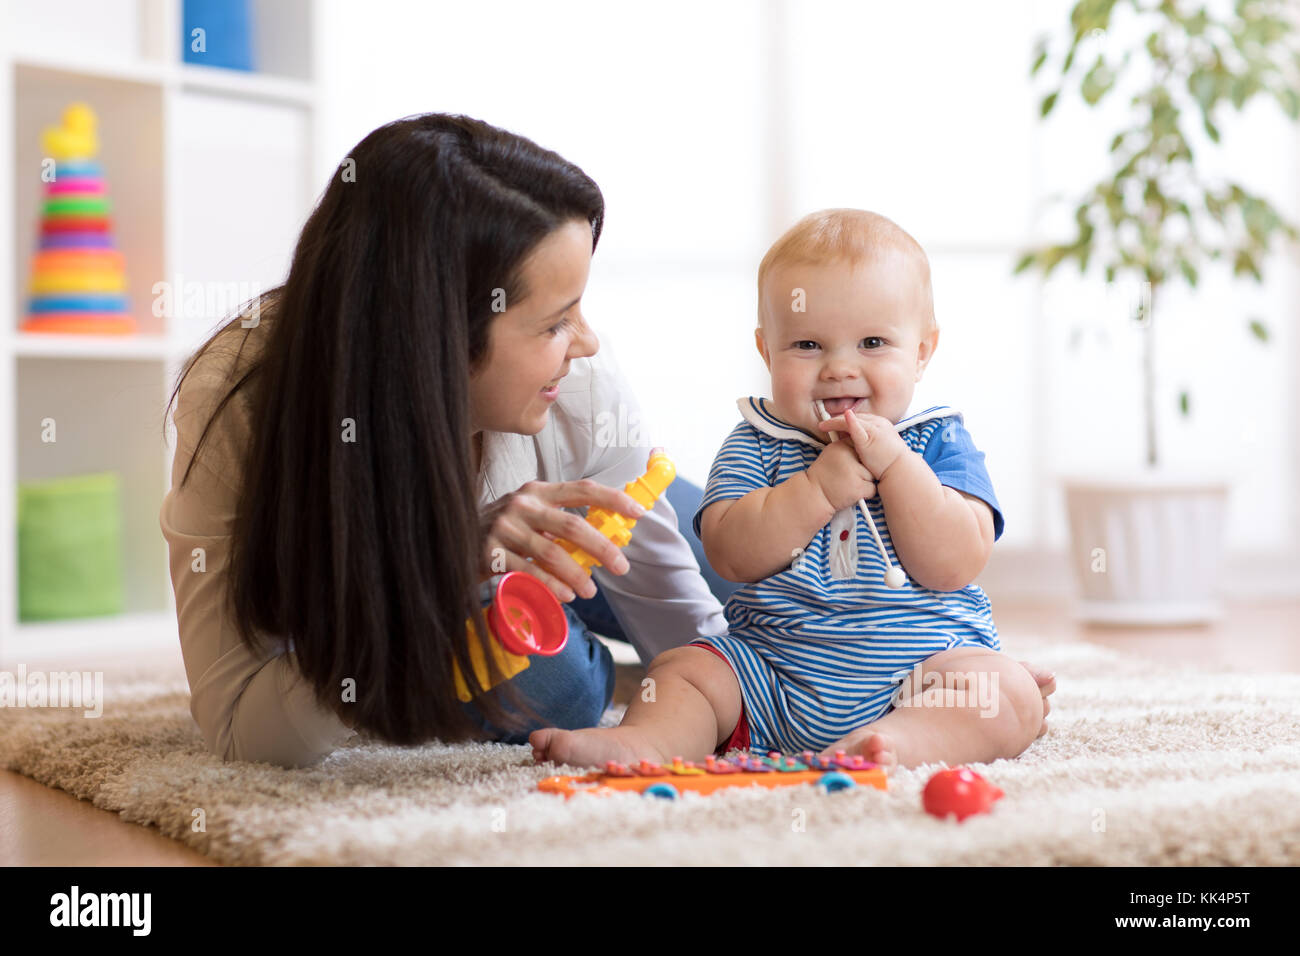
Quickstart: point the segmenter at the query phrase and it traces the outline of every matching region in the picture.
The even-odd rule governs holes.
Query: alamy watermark
[[[996,717],[999,709],[999,675],[998,671],[941,672],[937,670],[924,671],[923,662],[918,662],[900,685],[896,707],[978,707],[981,717]]]
[[[130,927],[134,936],[148,936],[151,931],[151,892],[96,893],[83,891],[74,883],[68,893],[57,893],[50,897],[51,910],[49,920],[52,927]]]
[[[248,307],[241,315],[241,327],[254,328],[260,323],[262,286],[258,283],[243,281],[222,282],[218,281],[186,281],[183,275],[178,273],[173,281],[161,280],[153,284],[151,291],[154,296],[151,309],[154,317],[176,320],[193,319],[202,320],[232,314],[247,302]]]
[[[0,708],[11,707],[31,708],[38,707],[67,708],[86,708],[83,715],[88,718],[100,718],[103,712],[103,672],[56,671],[52,672],[36,671],[28,672],[24,664],[19,664],[16,672],[0,670]]]
[[[649,447],[650,440],[639,412],[620,402],[616,409],[599,411],[595,417],[595,445],[600,448],[618,448]]]

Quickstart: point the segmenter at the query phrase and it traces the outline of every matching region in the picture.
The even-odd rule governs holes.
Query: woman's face
[[[560,227],[538,243],[521,268],[526,297],[523,301],[508,303],[491,324],[486,362],[471,378],[470,389],[472,432],[485,430],[534,435],[544,428],[550,407],[558,396],[558,382],[568,373],[570,360],[595,354],[600,343],[583,318],[579,304],[587,282],[592,254],[592,229],[586,220],[574,220]]]

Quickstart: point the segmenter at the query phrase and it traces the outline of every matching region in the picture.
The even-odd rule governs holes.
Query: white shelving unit
[[[318,191],[313,175],[312,137],[318,101],[313,69],[316,35],[312,0],[250,0],[255,73],[189,64],[182,61],[183,0],[4,0],[0,5],[0,285],[0,488],[0,662],[63,650],[131,646],[176,639],[174,604],[158,512],[170,482],[173,438],[163,410],[187,356],[241,299],[279,284],[288,269],[293,243]],[[85,101],[98,113],[100,151],[118,245],[125,255],[129,302],[141,333],[130,338],[19,333],[26,306],[29,265],[39,229],[41,133],[73,101]],[[16,483],[100,471],[117,471],[123,487],[125,611],[115,617],[32,623],[18,621]],[[173,312],[155,316],[155,284],[171,284]],[[41,419],[57,420],[57,442],[41,442]]]

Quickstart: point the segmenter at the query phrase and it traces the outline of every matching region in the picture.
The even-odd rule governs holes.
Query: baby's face
[[[764,326],[756,331],[757,346],[771,374],[776,413],[784,420],[821,436],[814,401],[821,398],[831,418],[851,407],[856,414],[876,414],[896,423],[905,416],[917,383],[937,344],[938,330],[928,331],[924,291],[912,264],[900,255],[889,254],[875,262],[782,265],[769,272],[762,291]]]

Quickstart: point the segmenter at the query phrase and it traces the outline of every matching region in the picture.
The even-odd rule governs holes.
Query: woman
[[[293,766],[314,763],[359,730],[401,745],[482,735],[521,743],[535,726],[594,726],[612,697],[614,669],[608,652],[568,607],[569,646],[464,706],[456,699],[454,667],[472,680],[465,621],[486,636],[480,605],[482,586],[495,571],[524,570],[537,575],[563,601],[596,596],[593,581],[550,539],[569,538],[602,561],[594,576],[643,660],[726,624],[665,499],[643,518],[620,488],[645,470],[646,448],[598,446],[594,423],[600,411],[637,405],[582,316],[580,301],[604,216],[601,192],[580,169],[530,141],[465,117],[426,114],[388,124],[364,138],[350,154],[355,176],[335,176],[302,231],[286,282],[211,338],[190,362],[173,395],[177,441],[172,488],[161,507],[194,716],[212,753]],[[595,504],[640,517],[631,542],[622,552],[567,509]]]

